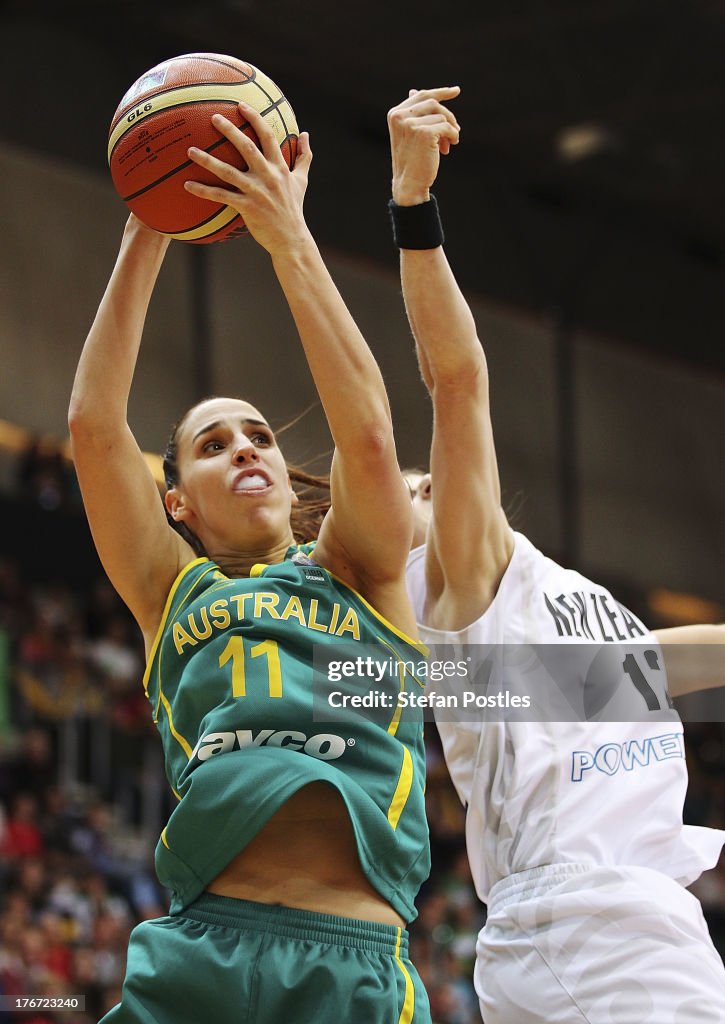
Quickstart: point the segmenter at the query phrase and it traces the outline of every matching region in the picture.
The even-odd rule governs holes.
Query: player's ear
[[[164,497],[165,506],[171,518],[176,522],[184,522],[190,517],[190,511],[186,503],[184,496],[176,486],[168,489]]]

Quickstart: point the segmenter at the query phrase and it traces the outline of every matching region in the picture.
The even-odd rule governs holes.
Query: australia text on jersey
[[[228,598],[218,598],[210,603],[188,613],[182,620],[174,623],[172,629],[173,640],[177,653],[181,654],[187,644],[194,646],[200,641],[207,640],[217,631],[227,630],[233,622],[239,623],[250,617],[257,619],[267,616],[278,621],[296,620],[302,627],[322,633],[356,640],[360,640],[360,628],[358,616],[354,608],[334,602],[331,608],[329,622],[321,614],[318,599],[303,600],[294,594],[284,601],[277,593],[258,591],[246,593],[233,594]]]

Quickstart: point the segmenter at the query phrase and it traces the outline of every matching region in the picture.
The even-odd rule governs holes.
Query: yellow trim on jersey
[[[148,682],[153,662],[164,631],[171,606],[176,593],[183,579],[192,568],[204,562],[210,562],[210,568],[213,564],[208,558],[200,557],[193,560],[183,567],[177,576],[169,591],[158,629],[148,656],[146,669],[143,678],[143,684],[145,693],[148,698]]]
[[[244,101],[260,113],[276,108],[280,115],[280,123],[271,123],[277,142],[283,143],[288,136],[296,137],[299,130],[292,108],[278,88],[258,70],[254,69],[257,73],[255,78],[243,82],[227,83],[194,84],[173,88],[168,91],[139,100],[137,107],[128,111],[133,120],[128,121],[128,115],[119,121],[109,138],[107,154],[109,162],[115,147],[126,133],[138,127],[147,118],[167,109],[192,103],[222,101],[233,103]],[[266,92],[262,86],[268,87]]]
[[[405,684],[406,672],[405,663],[400,656],[394,647],[382,637],[378,636],[376,639],[391,651],[397,659],[399,665],[402,666],[402,671],[399,675],[400,683],[399,693],[405,692]],[[402,704],[396,701],[396,707],[392,718],[386,731],[391,735],[395,737],[402,714]],[[420,682],[414,674],[410,674],[414,681],[423,689],[426,684]]]
[[[250,572],[250,578],[256,578],[261,576],[266,568],[268,567],[268,563],[256,563],[251,567]]]
[[[399,1018],[398,1024],[411,1024],[414,1013],[414,988],[412,980],[408,971],[400,955],[400,949],[402,933],[402,929],[398,926],[395,954],[395,960],[405,980],[405,992],[403,1006]]]
[[[166,828],[165,826],[160,835],[160,839],[165,847],[170,850],[170,847],[167,840],[166,835]]]
[[[191,758],[193,751],[191,746],[188,742],[176,729],[173,723],[171,707],[167,698],[159,687],[159,696],[162,703],[167,714],[170,729],[171,733],[183,749],[187,757],[187,760]]]
[[[386,731],[392,736],[396,736],[402,713],[402,706],[400,703],[396,703],[396,708],[392,718]]]
[[[182,797],[181,796],[177,791],[177,790],[172,787],[172,792],[175,797],[178,801],[181,801]]]
[[[409,750],[405,745],[401,744],[403,751],[403,761],[395,791],[388,812],[387,817],[391,827],[395,830],[409,796],[412,787],[414,770],[412,758]]]
[[[415,674],[407,672],[405,660],[400,655],[396,649],[391,643],[381,636],[377,636],[376,639],[390,650],[395,656],[398,662],[403,668],[403,672],[401,676],[401,693],[404,688],[404,680],[407,674],[422,690],[426,687],[426,682],[421,682]]]
[[[429,653],[429,649],[422,641],[412,638],[394,625],[379,612],[354,588],[333,573],[323,565],[317,563],[326,572],[339,584],[358,598],[373,615],[397,636],[405,642],[418,650],[426,657]]]
[[[171,589],[164,612],[161,624],[153,645],[148,667],[144,677],[144,687],[148,698],[148,692],[147,685],[150,668],[163,632],[168,624],[169,609],[177,588],[192,567],[208,562],[208,567],[194,582],[181,599],[179,606],[183,607],[189,596],[194,590],[199,582],[211,571],[215,570],[215,564],[207,558],[203,557],[194,560],[182,569]],[[170,704],[163,692],[161,681],[161,676],[162,649],[158,654],[157,670],[158,680],[158,696],[153,717],[154,724],[158,722],[160,706],[162,702],[167,713],[171,733],[187,754],[187,758],[191,757],[191,747],[180,733],[176,731],[173,722]]]

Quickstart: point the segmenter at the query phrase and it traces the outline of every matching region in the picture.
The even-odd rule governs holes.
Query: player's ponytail
[[[317,539],[322,522],[331,505],[329,475],[320,476],[309,473],[297,466],[288,463],[287,467],[290,480],[298,498],[298,503],[292,507],[290,521],[294,537],[297,543],[304,543]]]

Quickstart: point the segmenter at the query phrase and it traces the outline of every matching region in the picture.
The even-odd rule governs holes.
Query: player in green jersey
[[[301,136],[295,169],[290,172],[269,129],[255,110],[239,105],[261,142],[261,151],[224,117],[213,122],[244,158],[245,172],[193,148],[189,158],[221,179],[220,187],[188,183],[190,193],[237,208],[254,238],[268,251],[297,326],[335,444],[331,473],[331,506],[314,545],[295,545],[290,517],[297,499],[273,432],[260,410],[237,398],[210,398],[193,407],[176,427],[167,451],[165,507],[126,421],[127,402],[148,304],[169,241],[130,216],[117,261],[78,365],[69,417],[75,461],[89,522],[103,566],[143,631],[148,658],[145,686],[163,742],[167,777],[179,801],[156,848],[159,877],[172,891],[171,916],[139,925],[132,935],[121,1003],[108,1014],[108,1022],[305,1021],[428,1022],[427,996],[407,955],[406,923],[415,916],[414,895],[429,869],[421,711],[398,695],[420,690],[415,668],[422,657],[403,576],[412,533],[411,502],[398,468],[388,405],[381,373],[326,270],[301,212],[311,158],[307,134]],[[325,683],[332,678],[337,691],[360,694],[376,689],[380,714],[340,716],[325,708]],[[244,358],[245,375],[253,371],[253,353]]]

